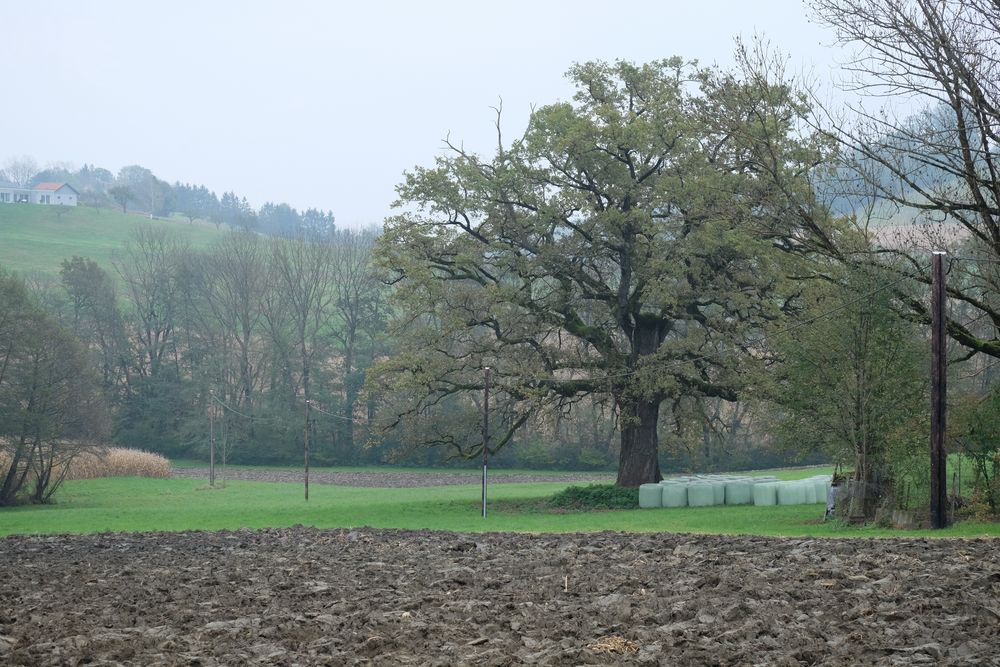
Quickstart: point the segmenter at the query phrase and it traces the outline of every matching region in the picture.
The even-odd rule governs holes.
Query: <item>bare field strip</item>
[[[310,483],[327,484],[343,486],[378,488],[402,488],[481,484],[481,472],[474,471],[462,472],[430,473],[425,472],[371,471],[332,472],[328,471],[310,471]],[[536,483],[551,482],[612,483],[615,479],[614,474],[603,473],[521,474],[490,474],[489,483]],[[233,480],[292,483],[302,483],[303,471],[280,470],[263,468],[232,468],[225,471],[225,478]],[[170,477],[190,479],[208,479],[209,473],[208,468],[172,468]],[[221,468],[217,468],[217,475],[221,473]]]

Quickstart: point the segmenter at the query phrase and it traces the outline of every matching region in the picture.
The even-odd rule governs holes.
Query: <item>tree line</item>
[[[204,457],[212,434],[223,459],[286,464],[301,460],[303,428],[312,431],[316,463],[357,463],[364,459],[369,406],[359,399],[365,370],[384,351],[379,337],[388,313],[384,288],[369,260],[374,234],[367,232],[339,232],[321,237],[276,238],[243,231],[230,232],[211,248],[195,251],[165,228],[139,227],[115,260],[111,272],[88,258],[73,257],[62,262],[58,281],[36,274],[23,279],[3,274],[3,321],[0,330],[0,396],[5,404],[0,429],[4,452],[12,452],[1,504],[10,503],[18,492],[15,478],[31,479],[37,466],[28,459],[45,451],[50,458],[68,442],[108,438],[123,445],[178,456]],[[104,431],[87,432],[73,420],[101,414],[108,418]],[[302,420],[307,402],[316,408],[308,425]],[[41,410],[51,423],[35,415]]]
[[[77,169],[68,164],[56,163],[42,169],[31,156],[9,157],[0,171],[0,181],[8,181],[20,187],[29,187],[42,182],[67,182],[80,193],[79,204],[120,209],[124,214],[130,210],[143,212],[154,217],[184,216],[192,223],[196,220],[210,221],[219,226],[257,231],[269,235],[321,235],[331,233],[336,230],[334,213],[313,208],[300,211],[286,203],[265,202],[259,209],[252,208],[246,198],[230,191],[218,195],[204,186],[177,182],[171,184],[156,177],[150,169],[137,165],[129,165],[120,169],[116,175],[106,169],[87,164]]]

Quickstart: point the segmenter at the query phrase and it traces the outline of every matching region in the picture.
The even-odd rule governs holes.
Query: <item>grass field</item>
[[[61,260],[77,255],[91,258],[110,272],[113,252],[119,251],[134,229],[139,226],[158,225],[174,230],[194,247],[204,247],[224,233],[208,223],[198,222],[192,224],[180,219],[167,222],[151,221],[136,215],[126,215],[117,211],[80,206],[61,209],[50,206],[18,204],[0,204],[0,266],[19,271],[39,271],[57,274]]]
[[[53,505],[20,507],[0,510],[0,535],[149,531],[209,530],[290,526],[300,524],[324,528],[369,526],[373,527],[465,531],[585,532],[606,530],[648,532],[653,531],[786,536],[866,537],[879,536],[922,536],[955,537],[1000,536],[1000,524],[962,523],[943,531],[897,531],[866,527],[850,528],[820,522],[823,505],[760,507],[751,506],[565,513],[541,511],[522,501],[548,496],[565,487],[566,483],[498,484],[491,487],[492,510],[485,520],[479,515],[480,489],[477,484],[443,487],[380,489],[313,485],[308,504],[303,499],[300,484],[229,481],[224,488],[211,489],[200,480],[113,478],[65,483]]]

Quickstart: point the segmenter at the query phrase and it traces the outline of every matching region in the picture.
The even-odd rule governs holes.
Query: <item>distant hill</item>
[[[106,209],[83,206],[62,208],[58,207],[26,204],[0,204],[0,267],[21,271],[58,272],[62,260],[77,255],[91,258],[107,270],[112,271],[112,255],[121,248],[136,227],[154,225],[172,229],[194,247],[206,246],[226,233],[226,227],[218,229],[211,223],[199,221],[190,224],[187,219],[179,218],[162,221]]]

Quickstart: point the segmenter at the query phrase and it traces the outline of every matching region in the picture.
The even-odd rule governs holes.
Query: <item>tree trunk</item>
[[[658,397],[652,400],[644,399],[633,399],[626,403],[619,401],[623,422],[621,433],[621,451],[616,485],[636,488],[639,484],[659,482],[662,478],[658,462],[658,440],[657,429],[660,401]]]
[[[354,408],[358,392],[354,385],[353,375],[355,335],[353,329],[348,337],[344,357],[344,390],[345,398],[342,415],[343,419],[339,429],[343,438],[339,444],[345,462],[353,463],[355,461],[354,430],[353,420],[354,416]]]

